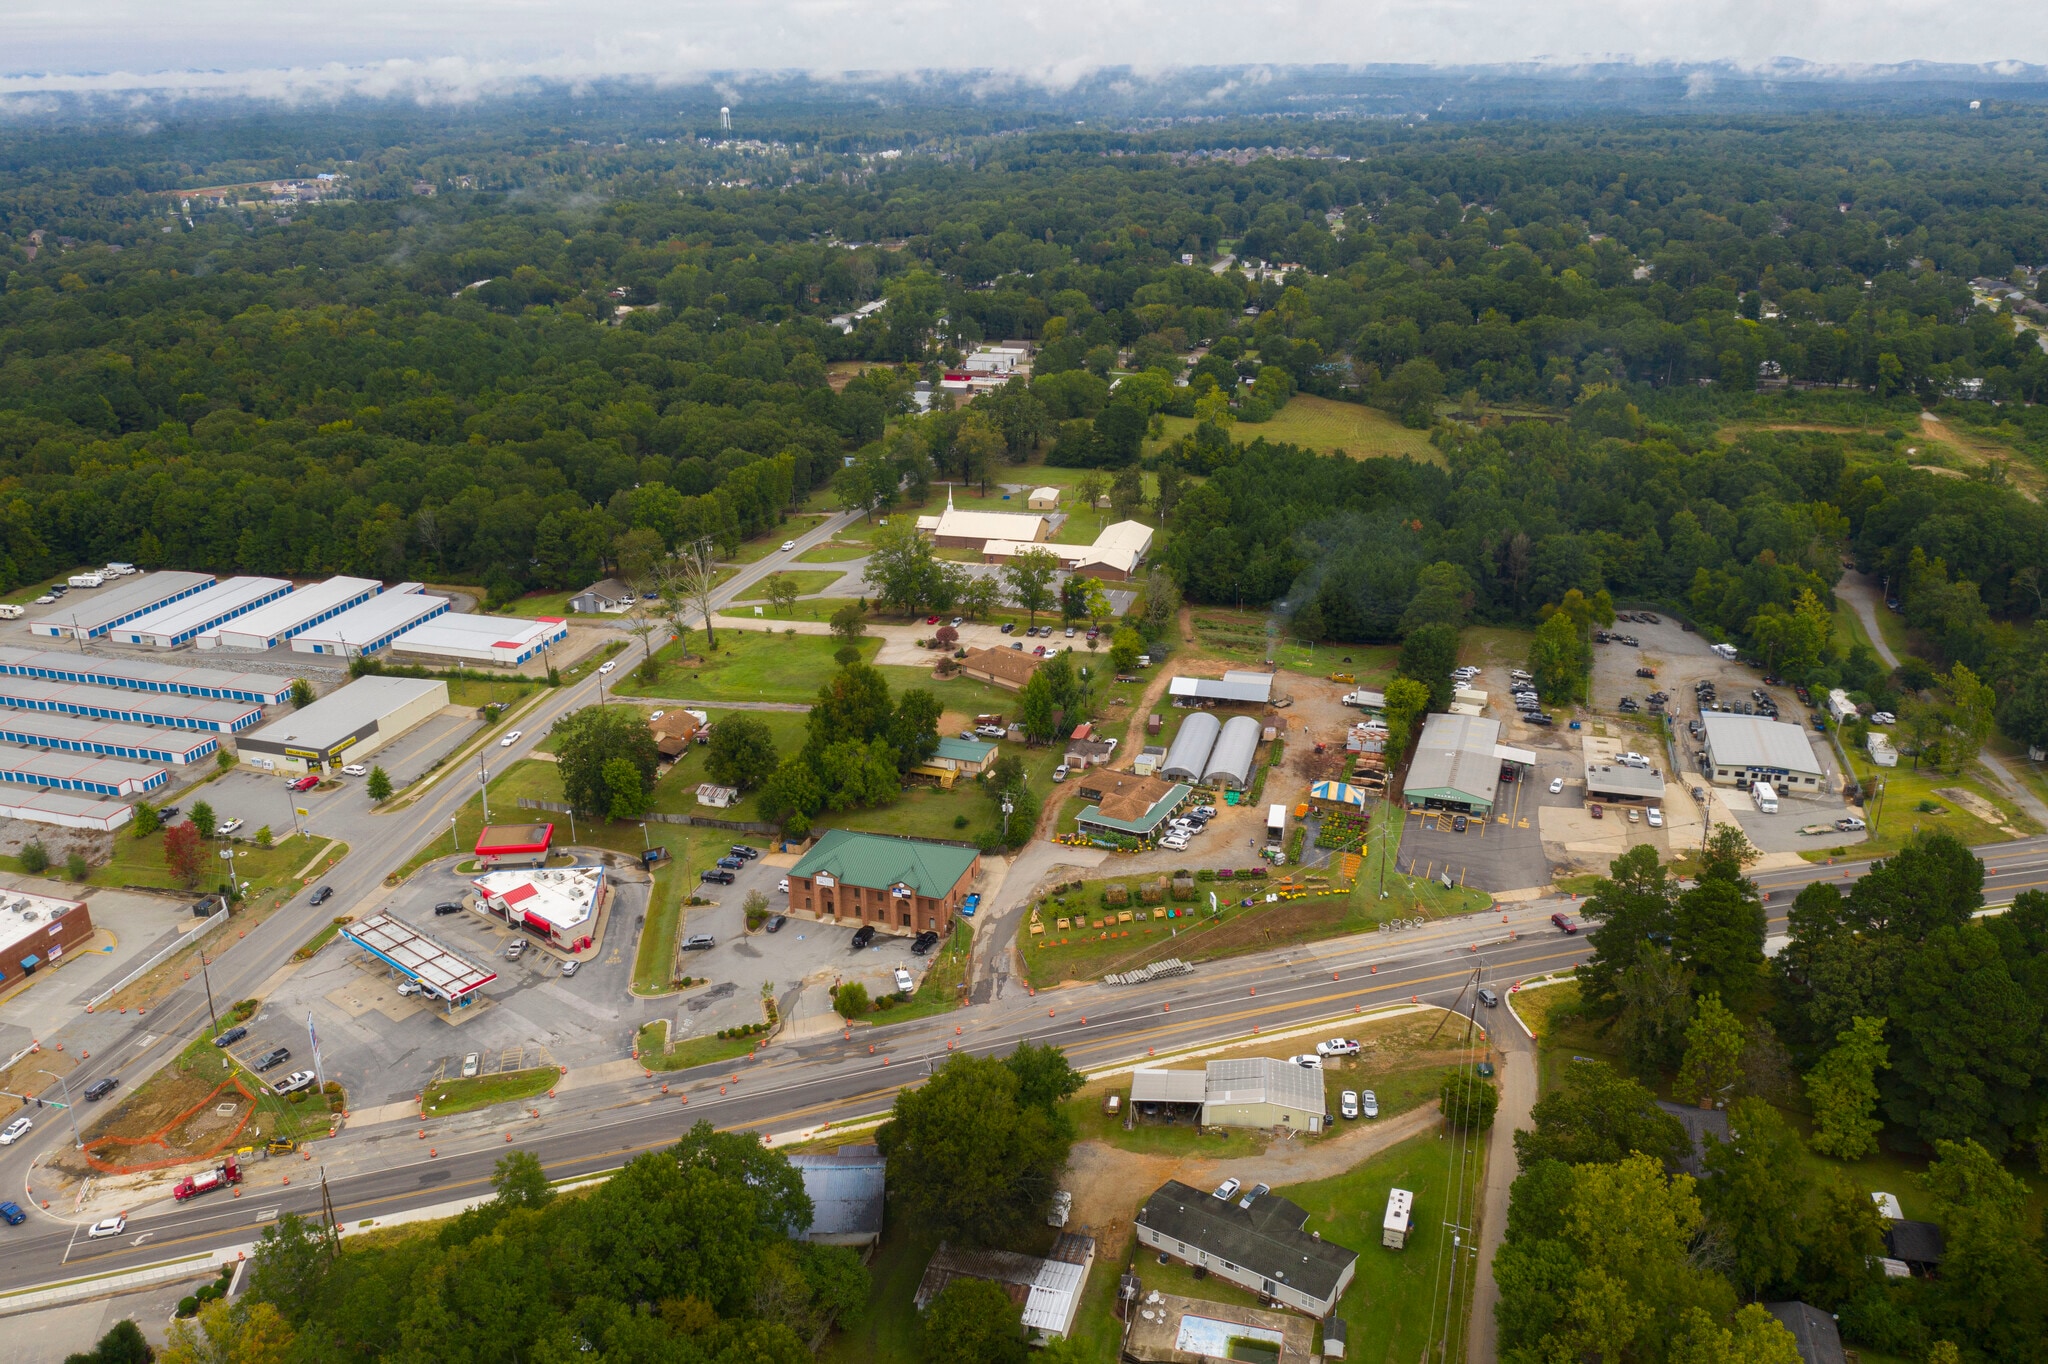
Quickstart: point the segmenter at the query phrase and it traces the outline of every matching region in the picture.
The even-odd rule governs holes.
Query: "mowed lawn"
[[[649,698],[810,703],[820,686],[837,667],[833,657],[839,645],[829,636],[720,628],[715,651],[706,651],[703,633],[693,631],[688,643],[706,656],[685,659],[674,642],[657,653],[665,669],[659,682],[649,685],[622,676],[618,684],[620,691]],[[862,641],[863,657],[870,662],[881,641],[874,639]]]
[[[1442,464],[1442,456],[1428,441],[1428,432],[1405,427],[1397,420],[1378,409],[1306,395],[1297,395],[1267,423],[1236,422],[1231,431],[1232,440],[1245,443],[1261,438],[1270,443],[1289,443],[1324,452],[1341,452],[1354,458],[1407,456],[1425,462]],[[1169,443],[1194,430],[1193,418],[1165,417],[1165,443]]]

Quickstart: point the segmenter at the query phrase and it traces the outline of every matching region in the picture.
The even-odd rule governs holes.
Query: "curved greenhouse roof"
[[[1195,780],[1202,777],[1222,725],[1212,713],[1198,711],[1189,715],[1180,728],[1170,748],[1161,771],[1164,776]]]

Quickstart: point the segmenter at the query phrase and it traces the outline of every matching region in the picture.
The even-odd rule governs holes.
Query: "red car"
[[[1567,934],[1576,934],[1579,926],[1568,916],[1560,911],[1551,915],[1551,922],[1561,931]]]
[[[935,625],[939,623],[940,619],[939,615],[929,615],[925,620],[925,624],[930,625]]]
[[[318,785],[319,779],[317,775],[309,774],[290,783],[290,789],[296,792],[303,792],[313,789]]]

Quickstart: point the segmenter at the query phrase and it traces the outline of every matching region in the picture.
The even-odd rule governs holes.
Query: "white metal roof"
[[[495,972],[472,963],[405,924],[383,913],[342,927],[341,935],[430,987],[442,998],[455,999],[497,979]]]
[[[1804,730],[1797,726],[1759,716],[1747,716],[1717,711],[1702,714],[1708,752],[1716,766],[1781,769],[1790,772],[1818,775],[1822,770]]]
[[[402,591],[402,586],[383,593],[295,637],[294,648],[301,652],[312,652],[312,645],[319,644],[324,652],[357,654],[370,642],[385,639],[426,618],[451,609],[451,599],[423,593]]]
[[[1023,1326],[1053,1334],[1066,1335],[1071,1328],[1086,1273],[1085,1266],[1062,1261],[1046,1260],[1030,1286],[1022,1317]]]
[[[60,627],[67,634],[74,628],[88,635],[97,634],[113,622],[157,608],[169,598],[215,582],[214,574],[192,572],[164,571],[145,574],[97,589],[89,589],[90,595],[80,592],[39,615],[38,620]]]
[[[1327,1105],[1322,1073],[1274,1057],[1207,1061],[1205,1069],[1205,1104],[1272,1104],[1307,1115],[1323,1114]]]
[[[255,602],[259,602],[281,591],[289,595],[292,584],[283,579],[245,576],[227,579],[197,593],[132,620],[116,629],[117,636],[145,635],[172,638],[206,628]]]
[[[306,707],[285,714],[249,734],[242,742],[265,741],[321,751],[412,703],[426,693],[438,691],[445,704],[447,683],[439,679],[366,676],[355,680]]]
[[[1135,1103],[1203,1103],[1206,1096],[1206,1076],[1202,1070],[1139,1069],[1133,1072],[1130,1102]]]
[[[272,640],[297,633],[322,614],[379,592],[382,584],[377,580],[339,575],[325,581],[304,586],[271,603],[201,633],[197,641],[199,647],[268,648]]]
[[[1273,681],[1273,674],[1254,670],[1230,670],[1220,678],[1174,677],[1169,686],[1170,695],[1246,703],[1265,703],[1270,700]]]

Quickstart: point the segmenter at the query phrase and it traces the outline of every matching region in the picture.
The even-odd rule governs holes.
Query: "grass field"
[[[1291,443],[1319,451],[1344,453],[1354,458],[1405,456],[1429,463],[1443,463],[1441,454],[1429,442],[1427,432],[1404,427],[1395,419],[1376,409],[1307,395],[1297,395],[1268,422],[1255,424],[1240,421],[1231,428],[1231,440],[1244,444],[1262,438],[1270,443]],[[1194,429],[1193,418],[1166,417],[1164,441],[1147,446],[1173,442]]]
[[[1868,794],[1881,782],[1883,795],[1866,794],[1865,809],[1878,815],[1866,841],[1849,845],[1822,844],[1800,852],[1809,862],[1831,856],[1882,857],[1896,851],[1921,830],[1944,830],[1969,845],[2007,841],[2015,836],[2008,828],[2031,833],[2033,824],[2006,796],[1971,776],[1953,776],[1928,769],[1915,770],[1906,757],[1895,768],[1878,768],[1869,761],[1867,751],[1853,746],[1849,750],[1854,775]],[[1989,823],[1943,791],[1956,789],[1976,795],[2005,816],[2003,824]]]
[[[669,1046],[667,1020],[658,1020],[642,1027],[637,1037],[638,1060],[646,1069],[664,1072],[676,1071],[733,1059],[745,1055],[755,1049],[761,1037],[720,1038],[713,1036],[693,1038]]]
[[[462,707],[481,707],[488,704],[512,706],[540,689],[541,683],[532,681],[481,681],[462,679],[448,682],[451,704]]]
[[[236,877],[249,882],[252,899],[273,888],[295,892],[299,887],[288,879],[328,842],[325,838],[296,836],[290,832],[290,815],[286,813],[277,841],[267,850],[245,840],[234,843]],[[110,861],[92,868],[83,884],[95,886],[138,886],[173,891],[186,890],[164,863],[162,831],[137,839],[130,828],[122,828],[113,836]],[[220,844],[208,844],[198,889],[217,888],[220,879],[212,853]],[[28,874],[17,856],[0,856],[0,869]],[[66,879],[63,864],[55,861],[45,874],[54,879]]]
[[[432,1084],[424,1092],[422,1104],[425,1116],[434,1117],[466,1112],[543,1093],[553,1087],[561,1076],[552,1065],[530,1069],[464,1078],[443,1079]]]
[[[651,685],[621,680],[620,687],[629,694],[656,698],[731,701],[811,702],[822,682],[838,667],[833,658],[838,646],[830,636],[789,634],[770,631],[719,629],[717,652],[705,658],[684,660],[678,644],[672,642],[657,653],[665,668],[661,681]],[[871,661],[881,642],[876,638],[862,641],[863,657]],[[691,646],[702,645],[702,635],[692,633]]]
[[[845,542],[835,538],[806,550],[797,556],[796,563],[827,563],[842,562],[863,558],[870,552],[869,545]]]
[[[839,572],[823,570],[796,570],[783,572],[781,576],[792,582],[799,596],[806,596],[821,592],[840,580],[845,575]],[[767,579],[745,590],[737,600],[748,603],[769,601]]]

